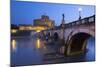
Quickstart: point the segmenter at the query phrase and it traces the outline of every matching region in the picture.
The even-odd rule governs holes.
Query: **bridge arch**
[[[59,38],[59,36],[58,32],[54,32],[53,37],[56,42]]]
[[[71,55],[76,55],[84,53],[86,49],[87,39],[88,41],[89,37],[93,37],[94,39],[94,35],[95,37],[93,30],[92,32],[88,31],[90,32],[87,32],[87,30],[85,31],[81,32],[83,31],[78,32],[76,31],[71,32],[69,39],[67,43],[67,47],[64,49],[68,49],[64,52],[68,53],[66,54],[70,56]]]
[[[74,29],[69,33],[68,38],[69,41],[70,39],[70,38],[76,34],[81,33],[85,33],[93,37],[95,37],[95,30],[91,29]]]

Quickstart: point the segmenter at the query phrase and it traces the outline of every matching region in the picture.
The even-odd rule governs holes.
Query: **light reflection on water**
[[[40,46],[40,39],[38,38],[36,42],[37,42],[36,46],[37,44],[37,48],[40,48],[41,44]]]
[[[13,52],[15,52],[17,47],[16,46],[16,40],[14,38],[11,43],[12,45]]]
[[[39,64],[43,64],[44,63],[43,58],[44,58],[43,53],[46,53],[43,51],[47,51],[48,48],[46,47],[48,46],[44,45],[43,41],[41,39],[37,38],[31,39],[33,38],[12,38],[11,42],[11,46],[12,50],[11,51],[11,64],[14,65],[26,65]],[[95,44],[94,46],[95,42],[95,39],[94,38],[90,38],[88,41],[87,46],[88,52],[87,52],[85,57],[77,58],[74,60],[72,59],[74,58],[67,58],[63,60],[68,62],[71,61],[77,61],[77,60],[80,61],[80,60],[85,61],[93,61],[95,58],[95,46],[94,48]],[[54,61],[50,61],[50,63],[53,62],[51,63],[55,63],[55,59]],[[50,51],[51,49],[52,48],[49,49]]]
[[[36,39],[26,38],[12,38],[11,43],[11,64],[14,65],[24,65],[37,64],[42,64],[42,52],[41,54],[40,50],[37,50],[41,47],[40,40],[41,39],[34,38]],[[16,49],[16,45],[17,47],[17,51],[15,51]]]

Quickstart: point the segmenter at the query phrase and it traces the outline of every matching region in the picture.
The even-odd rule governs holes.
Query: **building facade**
[[[51,29],[53,28],[55,23],[54,22],[53,20],[49,19],[49,16],[43,15],[42,15],[40,19],[37,19],[33,20],[33,25],[31,24],[20,24],[18,25],[18,29],[16,30],[16,28],[12,29],[11,32],[13,33],[17,33],[15,32],[18,30],[21,31],[33,31],[40,32],[44,30]],[[13,25],[12,25],[12,26],[16,27]]]
[[[40,19],[37,19],[33,20],[33,26],[44,26],[45,28],[45,26],[49,28],[49,29],[54,27],[55,25],[55,24],[54,20],[52,20],[48,17],[50,16],[42,15]]]

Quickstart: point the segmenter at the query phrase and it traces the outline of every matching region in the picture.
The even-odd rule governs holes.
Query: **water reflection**
[[[26,65],[42,64],[53,63],[55,63],[62,62],[60,63],[65,62],[71,62],[86,61],[91,61],[95,60],[95,48],[94,50],[95,46],[95,39],[91,38],[88,40],[87,46],[86,46],[88,50],[85,56],[84,55],[80,56],[76,57],[78,56],[72,57],[65,57],[61,54],[55,54],[56,49],[56,45],[57,47],[58,43],[50,43],[50,45],[46,43],[47,42],[41,39],[37,38],[35,38],[35,37],[31,39],[32,38],[28,38],[24,37],[26,38],[16,38],[11,40],[11,49],[12,47],[11,54],[11,64],[15,66]],[[62,47],[61,51],[64,52],[64,47]],[[16,50],[17,48],[17,52]]]
[[[86,60],[90,61],[95,60],[95,38],[91,37],[90,37],[87,42],[87,46],[86,47],[87,50],[86,57],[85,56]]]
[[[14,38],[11,43],[12,45],[12,49],[14,53],[16,50],[16,40]]]
[[[40,48],[40,41],[39,37],[36,41],[36,47],[39,48]]]

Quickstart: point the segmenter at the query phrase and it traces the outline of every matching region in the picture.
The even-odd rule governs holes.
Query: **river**
[[[54,50],[53,51],[54,46],[53,45],[51,46],[45,45],[46,42],[41,40],[41,39],[34,37],[36,38],[26,37],[17,37],[15,38],[11,38],[11,65],[14,66],[30,65],[45,64],[59,63],[63,63],[76,62],[92,61],[96,60],[95,59],[95,39],[91,37],[91,38],[88,39],[87,45],[86,49],[87,47],[87,51],[85,55],[74,57],[65,57],[62,55],[55,56],[55,54],[52,56],[46,55],[46,53],[51,52],[51,54]],[[52,58],[48,59],[48,56]],[[60,57],[61,58],[56,58],[56,57]]]

